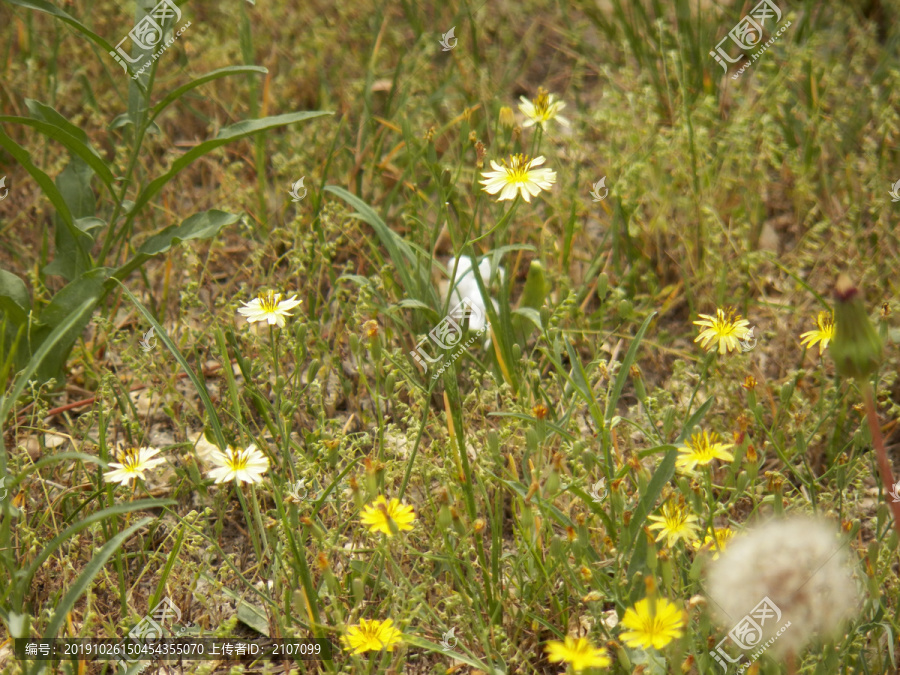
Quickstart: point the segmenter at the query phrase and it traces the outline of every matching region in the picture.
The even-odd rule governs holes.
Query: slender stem
[[[257,532],[247,504],[237,480],[233,480],[233,487],[237,495],[245,517],[245,521],[251,534],[251,538],[258,564],[262,566],[262,551]]]
[[[889,461],[887,456],[875,406],[873,393],[871,385],[867,381],[863,386],[863,392],[868,423],[875,448],[878,468],[885,493],[889,494],[893,491],[894,480]],[[895,529],[900,536],[900,503],[891,499],[888,503],[893,513]]]
[[[715,357],[716,353],[715,351],[709,351],[704,359],[701,373],[696,386],[693,391],[685,413],[685,419],[689,418],[695,397],[706,378],[709,367]]]

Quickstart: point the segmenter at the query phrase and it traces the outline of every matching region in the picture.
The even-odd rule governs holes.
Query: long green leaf
[[[12,408],[28,382],[52,349],[60,342],[67,332],[81,320],[84,313],[92,310],[95,304],[93,300],[87,300],[75,309],[66,320],[56,327],[45,339],[36,353],[32,356],[23,372],[18,378],[10,393],[0,398],[0,428],[2,426]]]
[[[208,82],[231,75],[257,73],[266,74],[269,70],[260,66],[229,66],[209,72],[174,90],[153,107],[149,121],[151,122],[169,105],[176,101],[187,92]]]
[[[653,508],[663,488],[671,479],[674,474],[675,462],[678,452],[677,447],[673,445],[664,445],[653,449],[655,450],[666,449],[666,455],[657,467],[645,491],[633,512],[628,527],[628,541],[633,544],[636,536],[640,533],[647,516]]]
[[[182,524],[179,531],[174,545],[167,558],[166,564],[161,574],[157,583],[156,589],[149,603],[149,607],[156,607],[162,598],[169,577],[177,560],[183,544],[187,528]]]
[[[694,427],[700,424],[714,403],[714,396],[710,396],[685,423],[679,436],[676,440],[676,443],[680,443],[686,439]]]
[[[36,167],[31,161],[29,152],[10,138],[2,128],[0,128],[0,145],[8,151],[16,160],[34,179],[55,208],[57,212],[71,232],[73,237],[77,236],[79,231],[75,228],[72,215],[62,195],[48,175]]]
[[[83,24],[69,14],[44,0],[5,0],[11,4],[20,6],[47,13],[60,19],[70,25],[87,38],[99,46],[106,52],[114,51],[113,46],[104,39],[89,29]]]
[[[135,257],[112,274],[113,279],[125,280],[131,273],[152,257],[168,250],[175,245],[182,242],[195,239],[207,239],[217,235],[221,228],[239,221],[241,216],[213,209],[195,214],[186,219],[179,226],[169,226],[146,240],[139,248]]]
[[[607,422],[611,421],[616,411],[616,407],[627,380],[630,375],[630,369],[634,362],[643,337],[651,321],[656,314],[655,310],[645,319],[634,338],[623,360],[621,367],[619,371],[610,396],[608,400],[606,416]]]
[[[194,386],[207,412],[219,449],[225,449],[227,444],[216,410],[210,398],[204,382],[193,370],[176,346],[168,336],[163,328],[144,305],[136,298],[124,284],[117,280],[116,281],[126,295],[149,323],[154,327],[156,335],[163,343],[182,367]]]
[[[178,504],[176,500],[168,500],[148,499],[122,503],[98,511],[71,525],[58,535],[45,546],[35,560],[24,570],[20,590],[25,590],[30,586],[31,580],[41,566],[58,547],[64,542],[93,523],[115,516],[131,512]]]
[[[94,556],[82,571],[60,603],[43,634],[45,639],[51,639],[56,637],[59,630],[64,623],[68,613],[109,559],[133,533],[155,519],[147,516],[114,537],[98,552]]]
[[[19,484],[27,476],[43,467],[56,462],[67,460],[79,460],[90,463],[94,463],[105,467],[106,463],[96,456],[77,452],[65,452],[44,457],[35,463],[25,467],[14,476],[8,485],[13,488]]]
[[[475,658],[456,650],[446,652],[441,645],[430,641],[416,635],[411,635],[405,634],[403,639],[407,644],[439,654],[450,656],[455,660],[462,662],[474,668],[476,668],[486,673],[492,673],[496,671],[489,665]]]
[[[112,193],[112,185],[115,179],[112,173],[103,160],[95,154],[90,147],[58,126],[44,121],[24,117],[10,116],[0,116],[0,122],[6,122],[20,124],[34,128],[46,136],[61,143],[71,152],[84,160]]]
[[[571,382],[576,389],[582,396],[596,425],[603,429],[606,425],[596,398],[580,359],[574,348],[568,340],[564,341],[572,368]]]
[[[16,275],[0,268],[0,314],[7,313],[16,327],[25,323],[27,315],[31,308],[31,301],[24,281]]]
[[[422,278],[422,273],[415,280],[410,273],[410,269],[417,269],[417,258],[411,246],[386,225],[377,213],[360,198],[341,187],[331,185],[324,187],[325,191],[330,192],[349,204],[356,210],[358,217],[371,226],[387,251],[394,266],[402,281],[405,291],[415,299],[435,309],[438,309],[438,298],[430,279],[430,271],[427,279]]]
[[[221,129],[219,133],[215,138],[201,143],[174,161],[169,171],[150,182],[137,198],[131,212],[131,218],[135,217],[152,198],[180,172],[198,158],[216,149],[229,143],[262,131],[306,120],[334,114],[326,111],[305,111],[251,120],[246,120]]]

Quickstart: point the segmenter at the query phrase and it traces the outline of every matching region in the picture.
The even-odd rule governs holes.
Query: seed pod
[[[830,351],[837,373],[845,377],[852,377],[860,380],[868,378],[877,368],[882,358],[882,342],[871,322],[861,299],[859,290],[846,275],[841,274],[835,284],[835,335]]]

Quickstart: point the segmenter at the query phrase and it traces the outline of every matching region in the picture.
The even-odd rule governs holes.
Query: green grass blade
[[[118,504],[98,511],[71,525],[47,544],[23,573],[22,582],[19,590],[23,591],[28,588],[34,575],[40,567],[61,544],[93,523],[105,520],[111,517],[132,512],[178,504],[176,500],[167,500],[149,499]]]
[[[677,447],[673,445],[665,445],[652,449],[656,451],[666,449],[666,455],[657,467],[650,482],[633,512],[628,527],[629,550],[633,546],[636,538],[640,533],[647,516],[653,508],[663,488],[671,479],[674,474],[677,454]]]
[[[83,24],[69,14],[50,3],[43,0],[7,0],[10,4],[24,7],[49,14],[63,21],[71,26],[88,39],[98,45],[106,52],[114,51],[114,47],[103,38],[89,29]]]
[[[188,377],[194,385],[205,408],[218,445],[220,449],[225,449],[227,444],[216,410],[211,400],[204,381],[195,373],[178,349],[168,336],[163,328],[144,305],[136,298],[124,284],[117,280],[116,281],[126,295],[149,323],[154,327],[156,336],[160,339],[181,366]]]
[[[49,176],[34,165],[31,161],[30,153],[10,138],[3,129],[0,129],[0,145],[8,151],[13,157],[35,180],[54,207],[73,237],[77,238],[80,231],[75,227],[72,214],[61,193]]]
[[[259,66],[229,66],[209,72],[174,90],[153,107],[149,120],[151,122],[168,106],[180,98],[189,91],[204,84],[214,80],[232,75],[256,73],[265,74],[269,72],[266,68]]]
[[[106,186],[113,198],[112,187],[115,177],[102,159],[96,155],[92,148],[59,126],[43,121],[24,117],[12,116],[0,116],[0,122],[14,123],[32,127],[46,136],[62,144],[71,152],[85,161]]]
[[[429,275],[424,277],[420,272],[415,279],[410,272],[410,268],[418,270],[417,257],[410,245],[388,227],[377,213],[365,202],[342,187],[330,185],[325,187],[325,191],[330,192],[349,204],[356,210],[359,217],[373,228],[382,244],[386,249],[403,284],[405,291],[415,299],[437,310],[439,305],[438,299]]]
[[[607,404],[607,409],[606,416],[607,422],[611,421],[615,413],[618,402],[627,380],[630,374],[630,370],[636,358],[639,347],[645,333],[648,328],[651,321],[656,314],[655,310],[645,319],[634,338],[623,360]]]
[[[95,576],[99,573],[107,561],[125,542],[134,532],[151,522],[155,519],[147,516],[114,537],[90,560],[58,606],[49,624],[43,633],[44,639],[55,638],[66,619],[66,615],[72,608],[80,596],[85,592]]]
[[[218,135],[214,138],[203,142],[196,146],[173,162],[169,171],[150,182],[137,198],[131,212],[130,220],[134,218],[153,197],[179,173],[197,159],[227,144],[262,131],[306,120],[334,114],[326,111],[304,111],[252,120],[246,120],[221,129]]]

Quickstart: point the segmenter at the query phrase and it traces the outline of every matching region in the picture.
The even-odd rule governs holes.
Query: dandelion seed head
[[[860,601],[859,590],[852,576],[846,542],[840,537],[838,529],[827,522],[806,517],[794,517],[774,520],[734,537],[717,560],[711,563],[708,572],[707,596],[714,615],[723,627],[730,628],[747,615],[766,597],[779,608],[782,614],[780,621],[765,621],[760,643],[771,639],[788,620],[791,624],[768,649],[776,658],[789,653],[798,653],[817,635],[823,639],[839,634],[845,621],[856,613]]]

